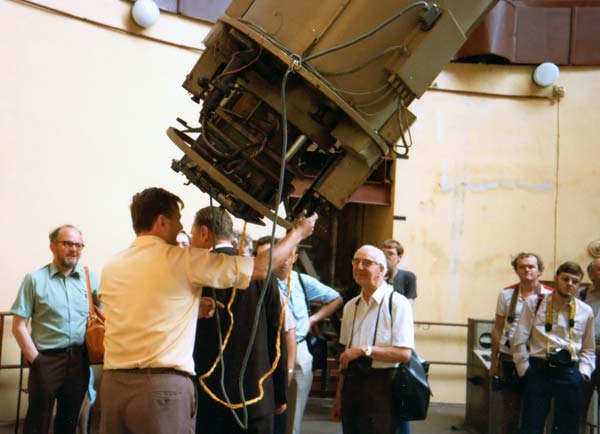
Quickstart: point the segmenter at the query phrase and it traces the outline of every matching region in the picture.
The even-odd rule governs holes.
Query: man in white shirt
[[[563,434],[578,434],[583,395],[582,394],[583,381],[589,381],[595,362],[594,321],[592,309],[582,301],[574,297],[584,273],[578,265],[572,262],[566,262],[558,267],[555,277],[556,289],[551,295],[545,296],[538,305],[538,297],[531,296],[527,298],[512,342],[514,360],[518,374],[524,377],[525,385],[519,434],[543,434],[544,424],[552,401],[554,401],[554,416],[552,432]]]
[[[332,416],[337,419],[341,418],[344,434],[394,434],[399,427],[391,410],[391,385],[396,365],[400,362],[409,362],[414,344],[414,330],[412,308],[409,302],[403,295],[395,293],[390,285],[386,283],[384,277],[387,271],[386,257],[381,250],[373,246],[365,245],[358,249],[353,258],[353,277],[361,288],[361,293],[349,301],[344,308],[340,337],[340,343],[346,347],[339,359],[342,371],[338,385]]]
[[[523,382],[518,378],[513,360],[511,342],[520,317],[525,299],[530,296],[547,295],[551,293],[551,288],[547,287],[540,283],[540,278],[544,269],[543,261],[538,254],[521,252],[510,262],[520,282],[503,289],[498,295],[497,302],[495,324],[492,335],[492,355],[491,368],[489,373],[491,377],[496,377],[496,381],[500,380],[502,387],[503,411],[499,433],[504,434],[514,434],[518,429],[521,406],[521,399]]]
[[[130,206],[134,232],[138,236],[129,248],[119,253],[105,266],[100,286],[100,298],[105,308],[106,322],[104,373],[101,388],[103,405],[100,430],[102,434],[131,434],[190,433],[194,431],[196,415],[194,386],[191,377],[194,373],[193,349],[196,323],[200,311],[201,287],[227,288],[235,286],[240,289],[248,287],[250,280],[265,279],[268,267],[268,254],[257,255],[256,259],[212,253],[205,249],[177,247],[176,237],[181,229],[180,213],[183,203],[179,197],[161,188],[149,188],[135,195]],[[291,231],[274,247],[272,255],[273,267],[283,263],[300,241],[312,233],[317,216],[299,219]]]

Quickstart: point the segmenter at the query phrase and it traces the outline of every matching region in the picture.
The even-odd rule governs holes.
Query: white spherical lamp
[[[135,23],[142,27],[146,28],[151,26],[156,23],[159,17],[160,13],[159,8],[153,0],[136,0],[132,7],[132,16]]]
[[[558,66],[550,62],[546,62],[541,64],[534,70],[533,77],[533,81],[538,85],[542,87],[547,87],[553,84],[558,80],[559,74],[559,70]]]

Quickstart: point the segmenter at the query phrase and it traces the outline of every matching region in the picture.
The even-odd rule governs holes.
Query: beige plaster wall
[[[185,178],[170,169],[171,160],[183,154],[164,134],[178,116],[193,122],[198,118],[199,107],[191,101],[181,84],[199,56],[199,52],[151,41],[42,10],[17,2],[0,1],[1,60],[0,77],[0,199],[1,204],[0,223],[4,229],[1,238],[4,248],[0,249],[0,311],[9,311],[24,274],[49,262],[48,233],[54,227],[67,222],[82,228],[86,245],[81,261],[99,272],[106,260],[133,240],[128,207],[133,194],[148,186],[160,186],[178,194],[185,202],[182,221],[188,232],[196,209],[208,205],[208,197],[192,186],[184,186]],[[118,28],[141,31],[128,21],[130,3],[117,0],[55,1],[45,0],[44,4]],[[143,32],[168,41],[198,46],[209,29],[207,25],[163,14],[156,27]],[[14,420],[18,378],[16,370],[0,370],[0,421]],[[10,331],[11,323],[8,319],[3,334],[2,364],[18,363],[19,352]],[[250,225],[248,231],[255,236],[268,234],[267,228]]]
[[[411,106],[418,118],[412,130],[414,141],[410,160],[397,162],[395,214],[407,215],[407,221],[394,221],[394,236],[404,242],[406,250],[405,266],[417,273],[419,295],[415,307],[415,318],[419,321],[466,323],[468,318],[493,319],[498,290],[517,281],[510,265],[511,256],[522,250],[540,253],[547,265],[542,279],[552,279],[555,268],[565,260],[574,260],[586,267],[590,259],[586,249],[589,242],[600,237],[597,222],[599,207],[600,184],[596,182],[600,149],[597,126],[600,122],[600,103],[592,95],[598,95],[600,72],[598,68],[563,68],[558,84],[564,88],[565,96],[556,102],[544,97],[553,95],[551,89],[542,90],[530,82],[533,67],[500,67],[452,64],[439,76],[433,88]],[[417,348],[421,356],[435,361],[466,361],[466,328],[437,327],[417,327]],[[431,378],[436,402],[465,402],[464,367],[433,365]]]

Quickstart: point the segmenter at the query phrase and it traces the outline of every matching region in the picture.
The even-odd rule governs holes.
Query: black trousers
[[[519,378],[511,355],[501,353],[499,361],[501,362],[504,381],[504,386],[501,391],[503,403],[503,412],[499,432],[505,434],[513,434],[517,432],[520,422],[522,399],[524,384],[523,379]]]
[[[519,434],[543,434],[545,421],[550,408],[551,401],[554,400],[554,419],[552,425],[552,434],[578,434],[581,410],[583,399],[583,380],[577,366],[559,367],[550,367],[547,361],[532,357],[529,359],[530,365],[525,375],[525,387],[524,391],[521,422]]]
[[[350,367],[344,373],[344,381],[342,393],[342,425],[344,434],[395,434],[398,425],[394,418],[392,406],[392,381],[395,369],[377,369],[369,368],[367,371]]]
[[[196,422],[196,433],[207,434],[273,434],[273,414],[271,413],[261,417],[250,418],[248,421],[248,429],[245,430],[240,427],[230,413],[218,412],[220,413],[204,418],[198,418]],[[243,414],[242,410],[235,410],[241,422],[243,422]]]
[[[247,406],[247,410],[249,414],[247,430],[243,430],[236,421],[232,413],[229,409],[214,401],[210,397],[199,384],[196,377],[195,382],[198,398],[198,408],[195,434],[274,434],[274,410],[265,414],[258,416]],[[240,421],[244,422],[243,412],[242,408],[234,410]],[[285,416],[283,420],[285,423]]]
[[[63,434],[75,434],[81,405],[88,388],[89,380],[89,364],[84,346],[78,346],[65,349],[41,351],[30,367],[28,382],[29,394],[29,405],[24,425],[24,434],[48,434],[55,400],[57,406],[53,432]]]
[[[274,420],[273,433],[276,434],[285,434],[286,430],[287,420],[287,410],[282,413],[283,414],[276,415],[274,416]]]

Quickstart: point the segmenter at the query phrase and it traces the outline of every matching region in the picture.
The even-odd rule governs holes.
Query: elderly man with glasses
[[[385,254],[375,246],[365,245],[358,249],[352,261],[354,278],[361,288],[360,294],[349,301],[344,308],[339,342],[346,347],[340,357],[341,373],[332,414],[335,419],[341,418],[344,434],[395,434],[400,426],[393,414],[392,405],[391,387],[395,366],[400,362],[409,362],[414,344],[414,329],[411,303],[402,295],[394,292],[392,287],[385,281],[387,266]]]
[[[12,331],[30,368],[28,384],[29,394],[29,406],[25,420],[24,433],[48,433],[55,401],[57,402],[54,433],[75,434],[78,416],[89,383],[89,364],[84,346],[84,338],[89,310],[86,282],[86,273],[78,263],[84,246],[81,231],[72,225],[62,225],[49,234],[53,262],[26,275],[11,310],[14,315]],[[96,275],[89,273],[92,293],[96,295],[98,284]],[[31,333],[26,327],[31,318]]]

